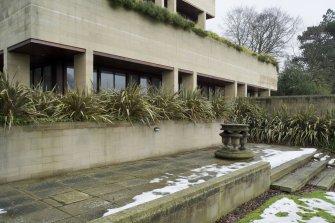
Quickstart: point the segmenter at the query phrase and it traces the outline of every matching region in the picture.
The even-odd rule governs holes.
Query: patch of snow
[[[264,210],[261,215],[262,219],[254,220],[253,223],[265,223],[272,222],[270,223],[278,222],[276,223],[289,222],[296,223],[301,222],[312,223],[316,222],[321,223],[328,223],[325,219],[315,216],[308,220],[303,219],[300,215],[296,214],[299,212],[303,214],[309,213],[316,214],[317,212],[315,208],[321,209],[330,214],[333,215],[335,214],[335,205],[332,204],[320,199],[314,198],[304,198],[298,199],[303,202],[308,206],[304,206],[296,204],[294,200],[287,198],[282,198],[274,203]],[[275,215],[280,212],[284,212],[287,213],[287,216],[277,216]]]
[[[328,155],[325,156],[320,159],[320,161],[324,161],[328,159],[329,158],[331,157]]]
[[[270,163],[271,167],[272,168],[276,167],[291,160],[307,154],[311,154],[315,152],[317,150],[314,148],[301,148],[301,150],[297,151],[283,151],[271,149],[265,149],[262,151],[266,154],[263,156],[261,156],[261,159]]]
[[[161,178],[154,178],[154,179],[149,182],[151,183],[158,183],[164,179]]]
[[[330,165],[334,165],[335,163],[335,158],[331,159],[328,163]]]
[[[0,214],[6,214],[8,212],[4,210],[5,209],[0,209]]]
[[[320,158],[320,156],[324,153],[316,153],[314,156],[314,158]]]
[[[326,198],[334,202],[335,202],[335,192],[326,192]]]
[[[134,201],[118,208],[109,209],[103,216],[107,216],[132,207],[154,200],[160,198],[169,194],[172,194],[198,184],[206,182],[202,178],[207,176],[211,176],[212,178],[222,176],[226,174],[237,170],[245,167],[252,164],[257,162],[244,163],[246,162],[240,162],[225,166],[220,166],[216,164],[210,165],[205,166],[191,170],[193,174],[186,176],[178,176],[178,178],[174,180],[167,181],[167,186],[157,189],[143,193],[132,198]],[[156,178],[151,181],[158,181],[159,178]],[[166,175],[174,175],[170,174],[166,173]]]

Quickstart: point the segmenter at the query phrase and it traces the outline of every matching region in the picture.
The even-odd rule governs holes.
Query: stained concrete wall
[[[249,100],[253,100],[270,113],[274,113],[280,110],[283,106],[287,107],[288,111],[291,113],[295,113],[300,111],[304,111],[311,107],[315,109],[317,113],[321,115],[330,114],[335,118],[335,95],[331,95],[327,96],[281,96],[261,98],[252,98]]]
[[[270,186],[270,165],[266,162],[261,162],[233,172],[218,178],[213,179],[206,182],[167,196],[109,216],[92,221],[90,223],[124,223],[128,222],[135,223],[145,222],[176,223],[211,223],[226,214],[232,211],[242,204],[258,196],[268,190]]]
[[[68,123],[39,126],[34,126],[14,127],[10,130],[6,130],[0,129],[0,183],[29,178],[54,175],[60,173],[70,170],[75,170],[141,159],[208,147],[220,144],[221,140],[219,135],[220,123],[199,123],[166,121],[156,125],[160,127],[160,132],[154,132],[153,127],[144,126],[143,124],[116,123],[112,125],[100,125],[93,123]]]
[[[101,52],[163,65],[195,72],[218,78],[235,81],[266,89],[277,90],[277,75],[276,68],[272,65],[259,62],[256,58],[236,50],[210,38],[203,38],[193,33],[168,25],[154,21],[135,12],[129,11],[122,8],[114,9],[108,4],[108,0],[59,0],[55,1],[35,0],[2,0],[0,4],[6,4],[2,13],[8,17],[0,22],[0,49],[5,49],[12,45],[29,38],[33,38]],[[8,10],[13,8],[16,10]]]

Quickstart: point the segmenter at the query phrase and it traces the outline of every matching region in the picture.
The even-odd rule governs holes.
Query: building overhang
[[[93,52],[94,56],[94,65],[101,67],[105,67],[107,68],[112,66],[113,68],[117,69],[133,71],[146,73],[160,73],[166,71],[171,71],[175,68],[169,66],[153,63],[135,59],[116,55],[101,52],[95,51]]]
[[[85,52],[86,50],[82,48],[75,47],[57,43],[36,39],[31,38],[24,41],[9,47],[7,51],[11,52],[31,55],[31,62],[33,63],[38,61],[39,62],[55,59],[69,60],[73,60],[74,55]]]
[[[213,84],[220,85],[222,85],[231,84],[235,82],[232,80],[227,79],[218,77],[216,76],[209,75],[200,73],[198,73],[197,76],[198,81],[202,81]]]
[[[177,8],[181,9],[182,10],[187,12],[188,13],[195,15],[197,15],[203,11],[203,9],[201,9],[190,1],[180,0],[181,1],[177,1]],[[208,11],[206,11],[206,19],[211,19],[215,17],[215,15]]]

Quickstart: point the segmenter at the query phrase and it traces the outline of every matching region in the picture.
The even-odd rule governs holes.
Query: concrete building
[[[155,21],[138,13],[120,8],[112,8],[107,0],[0,0],[0,67],[4,67],[15,79],[26,85],[31,86],[41,83],[46,90],[55,87],[60,92],[64,93],[68,89],[92,89],[99,90],[109,88],[121,89],[131,82],[139,83],[144,87],[150,84],[158,86],[162,85],[176,92],[182,87],[186,89],[195,89],[198,85],[206,95],[211,91],[218,90],[228,98],[239,96],[269,96],[271,90],[277,90],[277,71],[273,65],[260,62],[254,57],[238,51],[210,38],[203,38],[190,31],[187,31]],[[215,17],[215,0],[155,0],[155,4],[167,8],[170,12],[179,13],[195,22],[198,27],[205,28],[206,19]]]

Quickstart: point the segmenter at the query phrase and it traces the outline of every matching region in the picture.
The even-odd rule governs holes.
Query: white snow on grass
[[[326,192],[326,198],[334,202],[335,202],[335,192]]]
[[[328,159],[329,158],[331,157],[328,155],[325,156],[320,159],[320,161],[324,161]]]
[[[211,176],[211,178],[222,176],[226,174],[237,170],[255,163],[255,162],[245,163],[247,162],[239,162],[226,166],[220,166],[216,164],[204,166],[196,169],[191,170],[193,174],[186,176],[179,176],[173,180],[167,181],[167,186],[157,189],[143,193],[132,198],[134,201],[118,208],[109,209],[103,216],[107,216],[132,207],[148,202],[167,195],[172,194],[198,184],[205,182],[203,177]],[[154,178],[150,183],[160,182],[163,178]],[[173,174],[166,173],[165,175],[173,176]]]
[[[315,152],[317,150],[314,148],[301,148],[301,150],[295,151],[283,151],[272,149],[265,149],[262,151],[266,154],[265,155],[260,157],[264,161],[268,161],[270,164],[272,169],[273,168],[279,166],[289,161],[307,154],[311,154]]]
[[[252,223],[280,223],[287,222],[296,223],[300,222],[309,223],[329,223],[321,217],[315,216],[308,220],[305,219],[296,213],[307,214],[317,214],[316,209],[321,209],[331,215],[335,215],[335,205],[327,202],[321,199],[315,198],[300,198],[299,200],[305,203],[308,206],[304,206],[296,204],[294,200],[287,198],[282,198],[274,203],[264,210],[261,215],[262,219],[252,221]],[[277,216],[280,212],[285,214],[288,216]]]
[[[314,158],[320,158],[320,156],[324,153],[316,153],[314,156]]]
[[[7,213],[4,209],[0,209],[0,214],[6,214]]]

